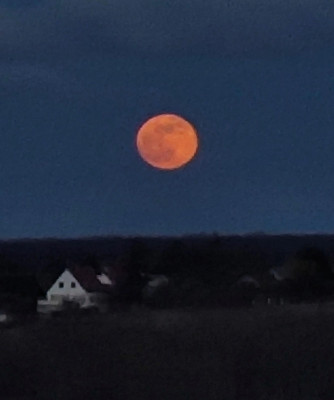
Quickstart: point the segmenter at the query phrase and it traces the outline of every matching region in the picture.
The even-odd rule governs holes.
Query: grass
[[[107,400],[146,400],[150,399],[173,400],[196,399],[253,400],[334,400],[334,307],[321,310],[309,305],[271,308],[204,310],[175,310],[151,311],[143,309],[134,309],[128,312],[75,318],[40,320],[33,324],[0,331],[0,391],[2,382],[11,382],[12,386],[32,387],[38,394],[38,399],[47,400]]]

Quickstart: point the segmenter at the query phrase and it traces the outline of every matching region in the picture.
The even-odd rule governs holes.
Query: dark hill
[[[330,258],[334,258],[334,235],[327,234],[309,235],[272,235],[258,234],[226,236],[215,234],[211,235],[196,235],[177,237],[100,237],[69,239],[34,239],[6,240],[0,241],[0,271],[31,272],[44,270],[58,269],[65,265],[66,260],[81,260],[94,257],[98,259],[108,257],[113,260],[121,255],[127,253],[134,242],[141,247],[147,263],[154,257],[159,259],[161,264],[174,252],[172,259],[176,259],[183,253],[183,269],[191,271],[195,268],[205,268],[205,264],[218,264],[226,267],[238,264],[242,270],[249,273],[253,271],[278,265],[302,248],[311,246],[316,247],[325,252]]]

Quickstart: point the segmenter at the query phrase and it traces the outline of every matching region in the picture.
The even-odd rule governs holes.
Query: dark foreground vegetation
[[[140,302],[141,290],[146,283],[141,274],[164,274],[170,278],[169,290],[159,294],[151,306],[172,307],[204,305],[211,306],[223,305],[226,301],[226,296],[235,283],[245,274],[254,276],[261,284],[267,285],[268,273],[270,269],[279,267],[285,264],[292,271],[294,280],[298,282],[298,290],[310,292],[307,281],[300,285],[301,281],[309,280],[313,283],[315,279],[334,281],[334,275],[327,272],[333,270],[334,260],[334,235],[269,235],[259,234],[239,236],[213,235],[186,236],[177,238],[169,237],[102,237],[82,239],[70,239],[18,240],[0,241],[0,276],[19,276],[32,275],[36,277],[41,288],[46,291],[64,269],[72,265],[90,266],[99,274],[104,266],[112,267],[113,275],[111,279],[116,282],[119,300],[127,302]],[[246,296],[248,302],[253,295]]]
[[[187,399],[262,400],[332,400],[334,391],[334,346],[333,342],[334,320],[330,304],[321,310],[311,305],[290,306],[278,308],[262,308],[230,310],[183,311],[150,311],[138,308],[128,312],[94,316],[41,319],[36,323],[1,331],[0,350],[0,389],[2,398],[22,398],[9,396],[25,393],[33,398],[44,400],[89,400],[149,400],[153,399],[170,400]]]
[[[68,260],[91,266],[97,272],[107,258],[116,272],[115,294],[110,298],[111,309],[105,314],[75,312],[71,308],[53,316],[39,316],[32,312],[30,318],[0,329],[0,399],[79,400],[211,399],[240,400],[333,400],[334,382],[332,375],[334,368],[334,292],[333,263],[334,236],[272,237],[263,236],[229,237],[213,236],[200,238],[148,240],[138,239],[118,240],[117,244],[107,239],[69,241],[3,242],[0,248],[0,304],[4,309],[7,303],[20,310],[20,305],[36,304],[36,295],[31,303],[25,294],[31,274],[40,277],[50,274],[55,276],[66,267]],[[171,282],[147,302],[142,300],[143,281],[142,273],[167,274]],[[283,281],[266,281],[269,268],[284,266],[280,273],[290,273]],[[251,274],[259,280],[261,286],[235,285],[242,274]],[[257,302],[259,295],[268,300]]]

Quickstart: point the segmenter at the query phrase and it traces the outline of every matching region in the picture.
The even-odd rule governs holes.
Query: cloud
[[[98,0],[47,0],[33,7],[21,9],[0,8],[0,59],[48,60],[61,61],[96,53],[115,55],[123,53],[130,54],[157,55],[199,54],[208,53],[216,56],[235,55],[246,55],[258,56],[299,52],[329,46],[334,43],[334,4],[332,0],[235,0],[165,0],[161,2],[154,0]]]

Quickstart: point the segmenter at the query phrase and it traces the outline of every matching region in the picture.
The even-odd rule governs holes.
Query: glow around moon
[[[152,166],[157,168],[170,170],[179,168],[188,163],[196,154],[198,147],[198,138],[195,128],[187,121],[179,116],[172,114],[162,114],[151,118],[142,125],[138,131],[136,141],[139,154],[146,162]]]

